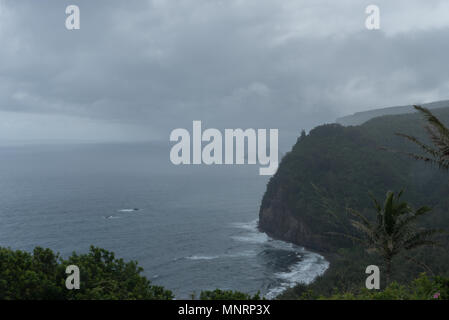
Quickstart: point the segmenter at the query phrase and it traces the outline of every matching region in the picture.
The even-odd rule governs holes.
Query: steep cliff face
[[[335,124],[320,126],[310,131],[309,135],[301,137],[289,153],[283,158],[276,174],[271,178],[261,204],[259,216],[259,228],[274,238],[285,240],[318,251],[325,252],[352,245],[348,240],[341,237],[329,236],[333,233],[346,233],[352,229],[349,223],[347,208],[359,210],[369,215],[372,205],[369,194],[381,200],[388,190],[398,191],[405,188],[405,199],[415,206],[428,205],[434,207],[431,224],[440,221],[447,224],[449,219],[444,218],[449,208],[449,181],[446,174],[400,154],[386,151],[384,147],[407,152],[419,152],[412,144],[408,144],[403,138],[396,136],[395,132],[413,134],[425,139],[426,135],[423,126],[423,121],[419,114],[407,114],[381,117],[373,119],[360,126],[345,127]],[[433,111],[441,120],[449,120],[449,108]]]
[[[330,248],[326,244],[324,239],[318,234],[314,234],[313,232],[308,226],[307,222],[303,220],[300,216],[295,215],[286,204],[283,198],[282,189],[279,189],[274,197],[269,200],[269,206],[260,209],[259,228],[271,236],[271,237],[301,245],[305,247],[312,248],[317,251],[326,251]]]

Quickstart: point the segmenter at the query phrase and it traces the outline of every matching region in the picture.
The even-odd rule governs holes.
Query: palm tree
[[[372,197],[376,211],[376,221],[370,221],[362,214],[354,210],[349,211],[354,218],[350,220],[351,225],[359,231],[360,236],[347,236],[355,240],[361,242],[367,249],[368,253],[377,253],[383,258],[386,270],[386,283],[390,283],[392,261],[394,257],[403,252],[423,246],[438,244],[432,238],[434,234],[441,232],[441,230],[433,229],[418,229],[415,225],[416,220],[430,211],[429,207],[421,207],[417,210],[413,210],[408,203],[400,200],[402,191],[396,195],[392,192],[387,192],[385,201],[383,206],[373,197]]]
[[[414,108],[423,114],[428,123],[425,128],[434,146],[430,146],[420,141],[416,137],[400,133],[395,133],[409,140],[416,144],[424,151],[426,155],[420,155],[408,153],[407,154],[415,159],[420,160],[436,165],[442,169],[449,169],[449,129],[436,117],[427,109],[423,107],[415,105]]]

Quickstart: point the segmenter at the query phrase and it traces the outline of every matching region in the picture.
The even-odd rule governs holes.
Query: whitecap
[[[274,298],[285,290],[299,283],[309,284],[315,280],[315,278],[321,275],[326,271],[329,266],[329,262],[322,257],[321,255],[313,253],[308,253],[304,255],[304,259],[295,264],[290,267],[288,271],[275,273],[274,276],[280,280],[280,284],[276,287],[269,290],[265,296],[270,299]]]
[[[249,234],[241,236],[232,236],[231,238],[236,241],[243,242],[251,243],[256,244],[260,244],[268,242],[270,239],[266,234],[262,233],[253,233]]]
[[[230,237],[235,241],[244,242],[257,244],[261,244],[271,240],[266,234],[258,230],[258,219],[247,222],[240,222],[232,223],[231,226],[235,228],[245,230],[249,232],[241,233],[238,235]]]
[[[259,232],[258,227],[258,219],[247,222],[240,222],[232,223],[231,226],[235,228],[247,230],[255,232]]]
[[[248,257],[255,256],[257,253],[253,250],[245,250],[247,251],[242,251],[233,253],[229,253],[220,255],[209,255],[211,256],[205,255],[194,255],[186,257],[185,258],[185,259],[192,260],[206,260],[221,259],[225,258],[226,259],[231,258],[235,258]],[[179,259],[174,259],[177,260]]]
[[[103,218],[108,219],[121,219],[119,218],[121,217],[117,216],[109,215],[111,216],[106,216]]]
[[[193,256],[186,257],[186,259],[191,260],[211,260],[219,258],[219,256],[213,256],[197,255],[191,255]]]
[[[132,208],[130,209],[119,209],[118,212],[132,212],[139,211],[139,209],[137,208]]]
[[[243,251],[235,253],[228,254],[224,255],[224,257],[229,258],[233,258],[248,257],[252,257],[257,255],[256,251],[252,250],[245,250],[247,251]]]

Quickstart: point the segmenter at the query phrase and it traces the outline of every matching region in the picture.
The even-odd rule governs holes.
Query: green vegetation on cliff
[[[286,292],[282,298],[297,298],[308,290],[313,290],[315,294],[329,296],[336,292],[359,292],[364,285],[366,265],[374,264],[382,266],[383,262],[380,256],[366,254],[364,250],[350,240],[330,235],[334,233],[355,234],[355,230],[351,227],[349,209],[356,210],[373,221],[377,213],[372,208],[370,194],[381,200],[387,191],[405,189],[404,200],[415,207],[430,206],[433,213],[419,221],[418,228],[435,228],[449,230],[449,174],[392,150],[416,154],[420,148],[395,134],[399,132],[415,136],[421,141],[429,142],[421,114],[413,114],[385,116],[370,120],[362,125],[346,127],[336,124],[323,125],[311,130],[308,135],[302,135],[292,149],[282,160],[277,173],[271,178],[261,205],[259,225],[262,230],[277,238],[289,241],[323,253],[331,262],[329,270],[304,290],[302,285]],[[444,246],[413,250],[412,258],[416,263],[399,254],[392,271],[393,279],[401,284],[409,282],[423,272],[433,275],[449,276],[449,253],[447,249],[449,240],[446,234],[438,239]],[[449,108],[433,110],[434,114],[444,123],[449,123]]]
[[[375,290],[361,289],[355,292],[353,291],[343,291],[332,294],[328,296],[316,294],[313,290],[307,288],[307,286],[299,286],[295,289],[298,294],[295,298],[306,300],[318,300],[322,299],[341,300],[445,300],[449,299],[449,278],[436,277],[430,278],[424,273],[409,283],[401,285],[395,282],[389,285],[383,290]],[[288,292],[284,293],[284,297],[290,293]]]

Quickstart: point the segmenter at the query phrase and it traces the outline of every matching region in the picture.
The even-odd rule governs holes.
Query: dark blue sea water
[[[269,298],[297,282],[308,282],[326,269],[328,264],[321,256],[285,242],[273,240],[256,230],[259,206],[268,178],[258,175],[258,166],[198,167],[175,167],[169,161],[168,145],[143,144],[113,144],[0,146],[0,246],[29,250],[37,246],[49,247],[67,257],[72,251],[86,252],[91,244],[114,251],[118,257],[137,260],[144,269],[144,273],[152,282],[173,290],[177,298],[186,298],[205,289],[230,289],[253,293],[260,291]]]

